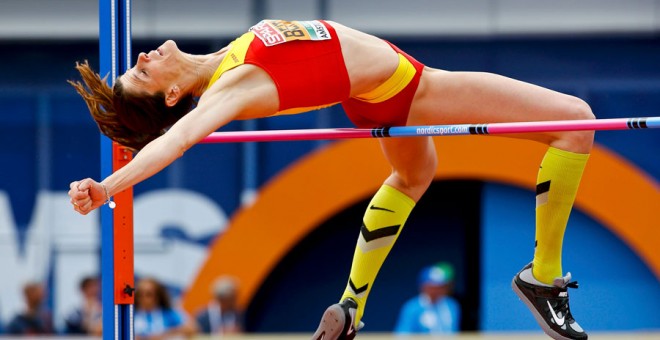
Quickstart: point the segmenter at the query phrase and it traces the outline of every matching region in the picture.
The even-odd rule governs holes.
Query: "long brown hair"
[[[135,308],[138,310],[142,308],[140,294],[145,294],[140,290],[140,286],[147,282],[152,283],[154,290],[154,297],[156,300],[156,305],[160,308],[166,310],[172,308],[172,305],[169,293],[166,287],[162,284],[156,279],[152,277],[145,277],[140,280],[136,286],[137,290],[136,289]]]
[[[84,99],[94,120],[102,133],[118,143],[137,151],[141,149],[147,144],[161,135],[179,119],[189,112],[195,102],[192,95],[183,96],[174,106],[167,106],[165,102],[165,94],[161,92],[155,94],[141,93],[132,93],[126,90],[118,77],[113,87],[107,86],[107,76],[102,78],[99,74],[92,70],[87,61],[83,63],[76,63],[75,67],[79,72],[83,81],[68,81]]]

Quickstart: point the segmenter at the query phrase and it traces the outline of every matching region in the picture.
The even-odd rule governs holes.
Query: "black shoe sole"
[[[518,286],[516,283],[517,275],[513,279],[511,284],[513,291],[517,294],[520,299],[529,309],[539,325],[547,335],[556,340],[574,340],[558,333],[554,330],[548,325],[543,317],[538,311],[533,302],[528,299],[528,298]]]
[[[345,313],[339,304],[334,304],[327,308],[323,315],[318,328],[314,334],[311,340],[343,340],[347,338],[342,334],[346,322],[345,317]]]

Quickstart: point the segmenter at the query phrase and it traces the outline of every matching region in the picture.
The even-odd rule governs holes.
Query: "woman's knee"
[[[581,153],[589,153],[593,144],[594,136],[594,131],[588,130],[582,131],[566,131],[559,134],[558,138],[551,143],[552,146],[560,148],[569,151]],[[575,97],[570,97],[570,102],[566,108],[566,119],[571,120],[592,120],[596,118],[589,105],[582,99]]]
[[[438,161],[435,155],[431,157],[427,157],[424,165],[415,168],[399,169],[400,170],[394,169],[389,181],[397,186],[401,190],[408,193],[411,196],[421,196],[428,188],[432,182],[435,176]]]
[[[571,119],[587,120],[591,120],[596,118],[589,104],[580,98],[576,97],[572,97],[572,103],[570,104],[569,113],[572,117]]]

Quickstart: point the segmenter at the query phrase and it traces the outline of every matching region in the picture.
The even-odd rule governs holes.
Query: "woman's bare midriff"
[[[389,78],[397,68],[399,60],[396,52],[383,40],[374,36],[361,32],[355,30],[334,22],[328,21],[335,29],[338,35],[341,45],[342,52],[349,77],[351,87],[350,96],[356,96],[371,91]]]

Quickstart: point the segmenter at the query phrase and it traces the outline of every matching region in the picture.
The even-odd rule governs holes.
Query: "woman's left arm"
[[[190,148],[212,132],[232,121],[242,110],[241,98],[227,91],[222,91],[204,99],[199,105],[170,128],[167,132],[144,147],[130,163],[101,182],[107,187],[109,197],[150,177],[157,173],[180,157]]]
[[[263,109],[258,102],[261,97],[259,90],[266,87],[252,87],[251,91],[246,91],[243,86],[233,87],[216,84],[203,95],[197,107],[182,118],[170,128],[167,132],[144,147],[131,162],[99,183],[89,178],[71,183],[69,194],[75,211],[85,215],[104,204],[109,197],[154,175],[183,155],[185,151],[213,132],[246,112],[254,116],[259,114],[251,111]],[[270,95],[270,93],[265,93],[261,95]]]

